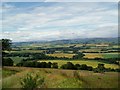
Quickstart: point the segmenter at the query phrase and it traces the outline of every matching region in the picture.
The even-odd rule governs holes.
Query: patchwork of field
[[[55,62],[58,63],[59,68],[60,66],[67,63],[68,62],[72,62],[74,64],[85,64],[89,66],[91,66],[95,68],[96,68],[99,63],[101,63],[105,64],[105,67],[108,68],[115,68],[113,69],[119,68],[119,66],[114,64],[109,64],[97,61],[91,60],[39,60],[39,62],[53,62],[51,63]]]
[[[4,72],[4,70],[8,70],[8,72],[18,71],[20,72],[13,73],[8,75],[5,75],[7,73],[4,73],[3,72],[3,77],[4,75],[6,76],[3,79],[3,85],[2,83],[3,88],[21,88],[20,82],[21,78],[23,78],[28,73],[32,73],[33,77],[36,74],[40,76],[38,77],[44,77],[45,81],[44,79],[44,83],[42,87],[43,88],[117,88],[118,86],[118,73],[114,72],[107,72],[103,74],[99,73],[94,73],[90,71],[76,70],[78,71],[74,70],[67,70],[53,69],[43,68],[45,69],[41,68],[34,68],[18,67],[5,67],[4,66],[3,71]],[[99,84],[98,82],[99,80]]]

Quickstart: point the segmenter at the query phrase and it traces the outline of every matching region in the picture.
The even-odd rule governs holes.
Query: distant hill
[[[44,43],[50,43],[50,44],[91,44],[91,43],[95,43],[96,44],[96,43],[112,43],[112,44],[118,44],[118,40],[120,40],[120,38],[77,38],[77,39],[65,39],[65,40],[55,40],[55,41],[30,41],[30,42],[15,42],[13,44],[17,46],[21,46],[21,45],[30,45],[30,44],[44,44]],[[120,41],[119,41],[120,42]]]
[[[98,43],[112,43],[117,44],[118,42],[118,38],[85,38],[81,39],[74,39],[62,40],[52,41],[49,43],[60,44],[71,44],[84,43],[84,44],[87,43],[85,44]]]

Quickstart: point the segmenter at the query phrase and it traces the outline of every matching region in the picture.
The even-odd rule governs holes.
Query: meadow
[[[103,74],[99,73],[94,73],[90,71],[76,70],[64,70],[58,69],[38,68],[34,68],[18,67],[5,67],[4,66],[3,71],[8,69],[10,72],[10,70],[14,70],[14,71],[16,70],[20,72],[15,73],[5,77],[2,82],[3,84],[3,88],[21,88],[21,86],[20,81],[22,77],[26,76],[27,73],[32,73],[32,75],[38,74],[40,77],[44,77],[45,78],[44,85],[43,84],[42,88],[117,88],[118,86],[118,73],[114,72],[107,72]],[[3,73],[3,75],[5,74],[7,73]],[[99,79],[99,84],[98,82]]]

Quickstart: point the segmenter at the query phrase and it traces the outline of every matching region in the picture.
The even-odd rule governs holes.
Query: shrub
[[[82,70],[87,70],[88,66],[86,64],[82,64],[80,68]]]
[[[81,66],[79,65],[81,64],[75,64],[74,66],[76,70],[79,70]]]
[[[33,77],[30,72],[29,75],[28,73],[26,77],[25,75],[25,77],[21,79],[20,84],[22,85],[22,89],[23,88],[26,90],[26,89],[31,90],[32,90],[38,87],[39,85],[41,88],[44,82],[44,78],[37,77],[39,76],[37,75]]]
[[[52,68],[58,68],[58,63],[53,63],[52,66]]]
[[[66,69],[75,69],[75,67],[73,63],[69,62],[66,63],[68,64],[64,64],[59,68]]]
[[[5,66],[13,66],[14,62],[11,58],[3,58],[2,61],[2,65]]]

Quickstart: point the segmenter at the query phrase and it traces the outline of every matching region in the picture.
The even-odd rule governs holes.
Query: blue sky
[[[1,12],[3,16],[1,20],[2,20],[2,38],[9,38],[13,40],[14,41],[24,41],[43,40],[49,40],[47,41],[54,40],[66,39],[79,38],[85,38],[104,37],[117,37],[118,33],[118,3],[112,2],[85,2],[74,2],[76,3],[70,2],[33,2],[17,2],[5,3],[5,1],[2,5],[2,12]]]

